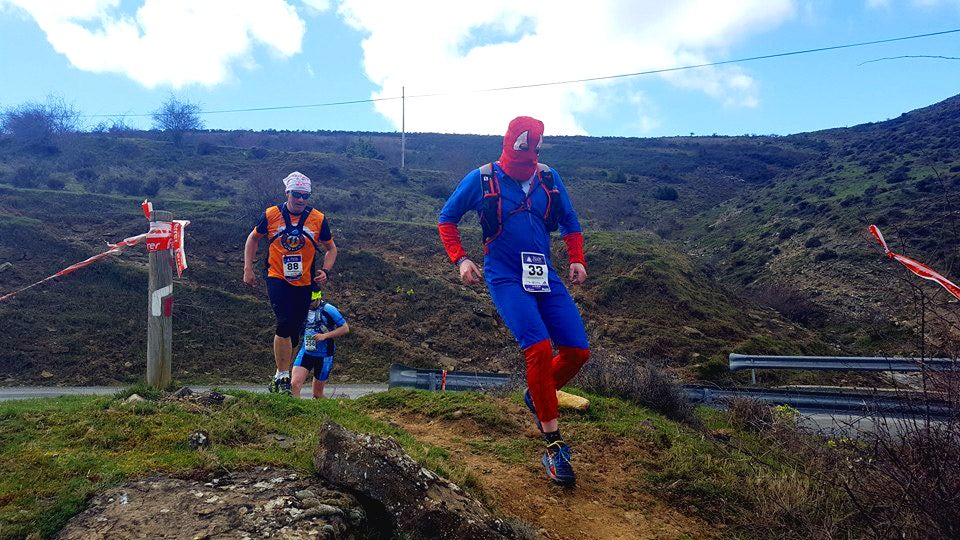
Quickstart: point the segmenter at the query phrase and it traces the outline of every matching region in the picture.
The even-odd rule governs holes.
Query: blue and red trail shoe
[[[524,401],[528,408],[533,413],[534,417],[537,427],[542,434],[543,432],[542,425],[538,418],[534,403],[531,396],[528,387],[524,393]]]
[[[542,462],[546,470],[547,475],[554,483],[564,486],[573,486],[576,480],[576,476],[570,463],[570,457],[572,450],[562,441],[557,441],[547,445],[547,451],[542,457]]]

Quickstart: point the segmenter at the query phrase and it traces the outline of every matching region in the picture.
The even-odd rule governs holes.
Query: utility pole
[[[405,85],[402,88],[402,124],[401,147],[401,169],[405,169]]]

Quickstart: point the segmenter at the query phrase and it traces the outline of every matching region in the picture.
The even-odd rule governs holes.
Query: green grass
[[[21,538],[36,532],[42,537],[53,537],[71,517],[82,510],[90,496],[124,480],[156,473],[180,474],[268,465],[312,472],[312,452],[318,442],[317,427],[327,418],[355,431],[392,437],[418,462],[489,502],[480,480],[452,450],[418,441],[397,426],[372,418],[370,413],[408,413],[456,426],[466,419],[476,423],[480,431],[465,429],[449,442],[454,446],[463,444],[476,454],[487,455],[508,466],[521,467],[539,452],[541,443],[537,438],[520,436],[521,429],[510,409],[523,409],[519,391],[504,399],[478,393],[395,390],[354,400],[294,400],[280,396],[235,392],[238,399],[222,406],[203,409],[188,403],[151,400],[132,406],[115,397],[69,397],[0,403],[0,538]],[[702,408],[696,411],[704,427],[698,429],[671,421],[656,412],[619,399],[570,390],[591,400],[588,412],[563,412],[563,430],[573,447],[609,448],[627,476],[610,480],[609,488],[650,493],[686,515],[691,513],[740,537],[766,537],[764,512],[771,511],[756,492],[772,493],[788,478],[803,477],[803,463],[762,434],[740,431],[731,422],[728,413]],[[212,447],[199,451],[191,449],[186,440],[198,428],[209,432]],[[265,435],[277,433],[288,437],[292,446],[283,449]],[[609,501],[628,510],[641,510],[645,502]],[[709,434],[719,429],[727,433],[729,440],[722,443]],[[120,398],[145,388],[135,387],[117,394]],[[800,491],[801,501],[819,502]]]
[[[515,420],[507,415],[489,396],[474,392],[445,392],[441,393],[404,389],[395,389],[388,392],[367,395],[358,400],[359,405],[368,410],[392,410],[423,415],[432,418],[447,419],[468,418],[474,420],[479,426],[499,431],[511,430],[515,432],[518,428]]]
[[[132,406],[110,397],[70,397],[16,401],[0,404],[0,538],[20,538],[37,531],[42,537],[53,537],[71,516],[83,509],[86,500],[93,494],[128,478],[161,472],[177,474],[198,470],[233,469],[254,465],[274,465],[312,472],[312,452],[317,443],[317,427],[327,418],[353,430],[393,437],[421,464],[468,487],[477,487],[443,449],[419,443],[402,430],[369,418],[354,402],[331,400],[294,400],[278,396],[237,392],[237,401],[202,411],[175,402],[149,401]],[[194,430],[207,430],[213,445],[207,450],[192,450],[186,440]],[[263,438],[270,433],[282,434],[292,440],[292,448],[284,449]]]

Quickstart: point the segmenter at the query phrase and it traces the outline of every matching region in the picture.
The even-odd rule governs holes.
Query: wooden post
[[[402,125],[401,148],[401,169],[405,169],[405,85],[402,88]]]
[[[155,389],[165,389],[172,383],[171,368],[172,338],[173,269],[174,259],[172,249],[148,252],[149,269],[147,357],[147,383]],[[168,231],[173,219],[172,211],[153,211],[151,215],[151,230],[164,227],[164,222]]]

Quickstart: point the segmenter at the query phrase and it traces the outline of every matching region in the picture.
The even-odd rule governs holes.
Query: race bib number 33
[[[540,253],[521,252],[522,278],[522,283],[525,291],[534,293],[543,292],[550,292],[548,268],[547,261],[545,255]]]

